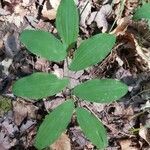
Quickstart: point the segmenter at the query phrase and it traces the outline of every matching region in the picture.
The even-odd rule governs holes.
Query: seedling
[[[74,102],[80,100],[80,101],[84,100],[92,102],[103,103],[109,103],[115,100],[119,99],[128,91],[128,87],[120,81],[113,79],[93,79],[80,84],[70,91],[72,91],[69,99],[68,99],[54,110],[46,116],[37,133],[34,144],[37,149],[42,149],[54,143],[66,128],[71,119],[73,113],[77,114],[77,120],[82,130],[86,136],[93,144],[97,146],[97,149],[103,149],[107,147],[108,143],[107,138],[107,134],[104,126],[101,121],[98,120],[96,116],[95,116],[87,110],[77,106],[75,109]],[[55,36],[50,33],[39,30],[26,30],[21,33],[20,39],[22,43],[26,46],[29,51],[50,61],[58,62],[64,60],[67,56],[68,51],[74,44],[77,40],[79,29],[79,20],[77,8],[73,0],[62,0],[57,11],[56,23],[56,27],[59,34],[61,40],[57,39]],[[18,80],[13,86],[13,93],[18,96],[22,97],[26,99],[39,100],[45,97],[52,96],[65,89],[69,83],[69,79],[67,78],[60,79],[56,76],[54,74],[38,72]],[[86,68],[96,64],[101,61],[110,53],[112,48],[115,44],[116,38],[114,35],[105,33],[101,34],[98,34],[82,42],[81,44],[75,51],[74,57],[69,67],[70,70],[74,71],[78,71]],[[73,98],[76,96],[78,98]]]

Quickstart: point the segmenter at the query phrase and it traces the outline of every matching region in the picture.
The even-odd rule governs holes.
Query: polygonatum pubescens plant
[[[70,121],[73,114],[76,114],[78,122],[83,132],[90,141],[99,149],[103,149],[107,147],[108,143],[107,138],[107,134],[104,126],[100,120],[90,112],[87,110],[78,106],[75,107],[74,102],[77,100],[85,100],[90,102],[103,103],[109,103],[120,98],[127,93],[128,87],[120,81],[113,79],[92,79],[82,83],[71,89],[70,98],[63,103],[46,116],[44,120],[40,126],[36,136],[34,145],[38,149],[42,149],[50,145],[55,142],[61,134],[67,127]],[[21,42],[25,45],[28,50],[34,54],[50,61],[59,62],[64,60],[67,56],[69,50],[73,47],[77,40],[79,29],[79,20],[78,11],[76,6],[73,0],[62,0],[57,11],[56,23],[56,27],[60,38],[56,38],[53,34],[40,30],[25,30],[21,33],[20,38]],[[68,86],[69,82],[69,77],[61,79],[51,73],[38,72],[18,80],[13,86],[13,93],[17,96],[19,96],[26,99],[39,100],[46,97],[55,95],[63,90]],[[115,44],[116,38],[114,35],[106,33],[102,33],[94,36],[82,42],[75,51],[72,62],[68,68],[73,71],[78,71],[86,68],[96,64],[104,59],[108,55]],[[135,18],[139,15],[137,11]],[[76,99],[73,97],[77,97]]]

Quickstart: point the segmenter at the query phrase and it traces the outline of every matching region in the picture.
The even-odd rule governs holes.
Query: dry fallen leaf
[[[52,9],[48,10],[42,10],[42,13],[43,17],[44,17],[50,20],[54,20],[56,17],[56,10],[55,9]]]
[[[12,63],[13,60],[11,59],[4,59],[1,63],[0,61],[0,65],[4,67],[3,68],[2,72],[7,75],[9,75],[9,68]]]
[[[150,128],[147,128],[143,126],[143,127],[140,128],[139,133],[140,137],[142,137],[150,146]]]
[[[64,77],[69,77],[70,79],[69,89],[70,87],[71,89],[78,85],[80,82],[79,83],[79,78],[83,75],[84,71],[83,70],[75,72],[76,71],[73,71],[69,70],[67,66],[71,63],[71,60],[68,59],[68,63],[66,60],[64,63]]]
[[[53,67],[54,70],[53,73],[54,74],[59,78],[63,78],[63,69],[61,68],[59,68],[59,66],[55,64]]]
[[[149,50],[145,48],[140,46],[137,41],[134,37],[133,35],[133,38],[134,40],[137,53],[143,60],[147,65],[147,69],[150,70],[150,51]]]
[[[84,28],[86,28],[87,27],[86,22],[86,21],[88,17],[91,12],[92,5],[92,1],[90,0],[86,0],[82,1],[79,1],[75,3],[77,4],[80,14],[80,25]]]
[[[7,137],[9,136],[4,135],[6,134],[2,132],[0,134],[0,150],[8,150],[9,149],[17,143],[17,140],[15,139],[11,139],[11,140]]]
[[[37,56],[36,61],[34,64],[34,68],[39,71],[48,72],[50,69],[50,62],[45,59],[38,57]]]
[[[88,146],[93,147],[91,149],[93,150],[94,148],[93,144],[92,146],[91,143],[84,135],[80,128],[80,127],[75,126],[75,127],[70,128],[70,131],[68,132],[70,132],[72,136],[71,135],[72,141],[72,142],[77,144],[78,146],[79,144],[78,149],[84,150],[83,149],[87,150],[84,148],[86,147],[90,147]]]
[[[0,9],[0,16],[3,16],[11,14],[10,13],[10,12],[5,10],[1,8]]]
[[[138,148],[134,147],[132,147],[132,143],[131,139],[124,139],[126,140],[121,140],[119,141],[121,148],[121,150],[140,150]]]
[[[14,122],[17,123],[15,124],[19,126],[26,117],[31,118],[36,118],[36,113],[38,109],[38,108],[31,103],[32,102],[27,102],[19,98],[15,101],[13,101],[13,108],[14,118]]]
[[[102,31],[103,33],[107,31],[108,27],[107,17],[111,14],[112,10],[112,8],[110,4],[105,4],[107,5],[103,5],[98,12],[96,11],[92,13],[91,13],[90,17],[87,22],[88,26],[89,25],[94,21],[97,23],[97,27],[100,28],[102,28]]]
[[[50,20],[54,20],[56,17],[56,15],[57,9],[53,8],[53,6],[51,6],[51,2],[49,5],[49,1],[46,1],[44,4],[43,8],[41,14],[42,12],[42,16],[46,19]]]
[[[125,26],[120,25],[117,30],[117,28],[111,33],[115,33],[117,36],[118,43],[121,43],[119,47],[119,45],[114,48],[115,51],[116,49],[116,53],[114,50],[114,54],[122,61],[123,61],[124,64],[123,65],[124,69],[129,70],[132,74],[135,73],[143,71],[149,71],[150,69],[150,61],[149,56],[150,58],[150,52],[148,48],[144,48],[143,46],[139,45],[137,39],[136,35],[129,31],[128,32],[127,25],[128,27],[127,23]],[[115,56],[115,62],[118,62]],[[110,56],[112,59],[112,54]],[[109,64],[111,63],[109,62],[108,62]]]
[[[131,21],[129,17],[125,17],[120,19],[117,21],[117,26],[111,33],[111,34],[115,34],[117,36],[125,34],[126,31],[128,26],[131,24]]]
[[[64,98],[58,97],[59,98],[55,98],[55,99],[50,101],[48,100],[44,101],[44,104],[47,111],[53,110],[54,109],[58,106],[62,104],[65,100]]]
[[[71,150],[71,147],[70,140],[66,134],[65,133],[61,133],[63,134],[58,138],[58,140],[54,142],[56,143],[53,143],[50,147],[51,150]]]
[[[25,7],[29,6],[30,4],[30,0],[22,0],[22,4],[21,5]]]
[[[61,0],[49,0],[50,4],[52,7],[52,9],[53,7],[56,12],[59,5]]]

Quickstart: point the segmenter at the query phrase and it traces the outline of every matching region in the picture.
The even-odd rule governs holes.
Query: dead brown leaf
[[[49,19],[50,20],[54,20],[56,17],[56,10],[55,9],[52,9],[48,10],[43,10],[42,13],[43,17]]]
[[[125,17],[120,19],[117,21],[117,26],[111,33],[116,35],[117,36],[125,34],[126,30],[127,32],[127,28],[131,23],[131,19],[129,17]]]
[[[119,141],[121,148],[121,150],[140,150],[137,148],[132,146],[132,142],[131,139],[124,139],[126,140],[121,140]]]
[[[92,12],[87,22],[88,26],[89,25],[94,21],[97,23],[97,27],[100,28],[102,28],[102,32],[106,32],[108,28],[108,24],[107,19],[110,14],[111,14],[112,10],[112,8],[110,4],[105,4],[107,5],[103,5],[98,12]]]
[[[78,7],[80,14],[80,23],[81,27],[86,28],[87,27],[86,22],[90,13],[91,13],[92,4],[91,0],[78,1],[78,0],[76,2],[76,4]]]
[[[36,113],[38,109],[38,108],[31,103],[32,102],[27,102],[22,99],[19,98],[15,101],[13,101],[13,108],[14,118],[14,122],[17,123],[15,124],[19,126],[26,117],[31,118],[36,118]]]
[[[149,128],[142,126],[139,131],[139,133],[140,137],[142,137],[150,146],[150,128]]]
[[[45,107],[47,111],[53,110],[54,109],[65,101],[65,99],[60,97],[61,98],[57,97],[59,98],[55,98],[54,100],[48,101],[50,100],[46,101],[48,100],[44,101],[44,103]]]
[[[40,71],[47,72],[50,70],[50,62],[42,58],[38,57],[37,58],[37,59],[35,63],[34,62],[34,67],[35,69]]]
[[[50,147],[51,150],[71,150],[71,147],[70,140],[66,134],[65,133],[61,133],[63,134],[58,138],[58,140],[54,142],[56,143],[53,143]]]

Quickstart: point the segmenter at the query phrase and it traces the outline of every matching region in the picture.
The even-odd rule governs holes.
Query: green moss
[[[3,114],[10,110],[12,106],[11,103],[11,99],[4,97],[0,96],[0,116],[1,116],[5,115]]]

